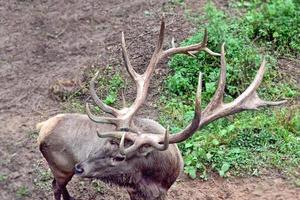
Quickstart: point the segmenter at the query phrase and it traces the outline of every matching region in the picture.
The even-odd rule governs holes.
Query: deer
[[[89,103],[86,103],[86,114],[71,113],[59,114],[36,125],[40,131],[38,139],[39,149],[47,162],[54,178],[52,183],[55,200],[60,200],[62,196],[64,200],[73,200],[66,187],[74,175],[84,178],[94,178],[126,188],[131,200],[165,200],[169,189],[183,171],[183,158],[176,144],[184,141],[206,125],[220,118],[247,110],[256,110],[260,107],[281,105],[286,101],[267,101],[260,99],[257,93],[257,89],[262,81],[266,63],[264,58],[253,81],[243,93],[231,102],[225,104],[223,99],[226,82],[226,67],[224,42],[221,46],[221,53],[216,53],[207,48],[208,38],[207,30],[205,30],[203,40],[199,43],[183,47],[176,47],[172,41],[172,48],[163,51],[165,21],[163,16],[161,22],[158,40],[153,54],[143,74],[137,73],[130,62],[123,31],[121,37],[122,54],[126,70],[136,85],[136,98],[130,106],[117,109],[106,104],[99,98],[95,89],[95,81],[99,75],[98,71],[90,82],[89,89],[92,99],[101,110],[109,116],[98,116],[92,113]],[[204,110],[201,109],[202,72],[199,74],[197,90],[195,94],[194,117],[187,126],[177,133],[170,133],[169,129],[164,127],[154,120],[135,116],[137,112],[145,102],[150,83],[150,79],[157,65],[162,59],[175,54],[186,54],[192,56],[200,51],[204,51],[213,56],[221,57],[220,70],[220,75],[216,92]]]

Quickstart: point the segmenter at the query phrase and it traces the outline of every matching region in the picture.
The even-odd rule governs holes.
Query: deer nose
[[[76,164],[74,170],[75,170],[75,174],[78,174],[79,175],[83,173],[84,171],[84,169],[79,165],[81,164]]]

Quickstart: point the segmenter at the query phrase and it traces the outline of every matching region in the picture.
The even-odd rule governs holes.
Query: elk
[[[168,190],[183,170],[183,160],[176,143],[182,142],[192,136],[195,132],[214,120],[236,113],[269,105],[280,105],[286,101],[273,102],[261,100],[258,96],[256,91],[262,80],[266,62],[263,60],[254,80],[242,94],[230,103],[224,103],[223,98],[226,81],[226,68],[224,44],[222,45],[220,54],[212,51],[207,47],[208,36],[205,29],[203,42],[185,47],[176,47],[172,45],[171,49],[163,50],[164,33],[165,25],[164,18],[162,18],[159,35],[155,50],[147,67],[143,74],[137,74],[130,62],[125,43],[124,35],[122,32],[122,53],[126,69],[136,85],[137,91],[136,98],[130,107],[124,107],[119,110],[105,104],[97,95],[95,89],[95,81],[99,73],[94,76],[90,82],[90,94],[96,105],[111,116],[97,116],[92,114],[89,103],[85,104],[87,114],[59,114],[37,125],[40,130],[38,141],[40,150],[47,162],[54,176],[53,185],[54,196],[56,200],[64,199],[69,200],[73,199],[65,187],[75,174],[84,178],[97,178],[103,181],[115,184],[126,188],[131,200],[164,200]],[[189,125],[179,132],[172,134],[157,122],[146,118],[134,117],[146,99],[151,77],[158,62],[164,58],[174,54],[183,54],[192,55],[201,51],[204,51],[212,55],[221,57],[220,75],[217,89],[211,101],[202,112],[201,107],[201,92],[202,76],[200,72],[196,95],[194,117]]]

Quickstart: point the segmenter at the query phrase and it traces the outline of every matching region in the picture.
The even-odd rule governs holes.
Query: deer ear
[[[155,148],[149,145],[144,145],[146,146],[141,147],[137,150],[133,152],[130,152],[123,156],[126,156],[126,159],[129,159],[133,157],[147,157],[152,151],[156,150]]]
[[[146,146],[141,147],[136,154],[137,154],[137,156],[141,157],[145,157],[150,153],[155,150],[155,148],[151,146],[146,145]]]

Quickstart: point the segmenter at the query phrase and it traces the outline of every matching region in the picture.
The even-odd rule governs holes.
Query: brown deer
[[[47,161],[54,176],[53,187],[55,199],[60,200],[62,195],[64,200],[73,199],[67,191],[66,186],[74,174],[88,178],[97,178],[103,181],[126,187],[132,200],[164,200],[168,190],[176,180],[183,168],[183,160],[176,144],[185,140],[191,136],[199,129],[216,119],[249,109],[256,109],[261,106],[281,104],[285,101],[275,102],[262,101],[255,92],[262,80],[265,69],[265,59],[262,63],[255,78],[248,88],[237,98],[232,103],[223,103],[223,96],[225,87],[226,71],[224,44],[221,49],[221,54],[215,53],[207,48],[207,32],[205,31],[204,38],[201,43],[184,47],[173,47],[167,50],[163,50],[163,46],[165,23],[162,19],[158,42],[149,64],[143,74],[139,74],[135,71],[130,63],[125,43],[124,35],[122,32],[122,52],[126,68],[137,87],[136,99],[130,107],[125,107],[119,110],[105,104],[99,98],[95,91],[95,82],[98,74],[90,81],[90,93],[95,103],[106,113],[112,117],[99,117],[92,114],[87,103],[86,107],[87,115],[81,114],[59,114],[37,125],[40,130],[38,141],[40,150]],[[137,112],[146,99],[151,77],[156,66],[160,60],[168,56],[179,53],[192,55],[200,51],[205,51],[214,56],[221,56],[221,72],[217,90],[211,101],[203,111],[201,111],[201,72],[199,78],[195,103],[195,113],[192,122],[184,129],[178,133],[172,134],[158,123],[150,119],[134,117]]]

